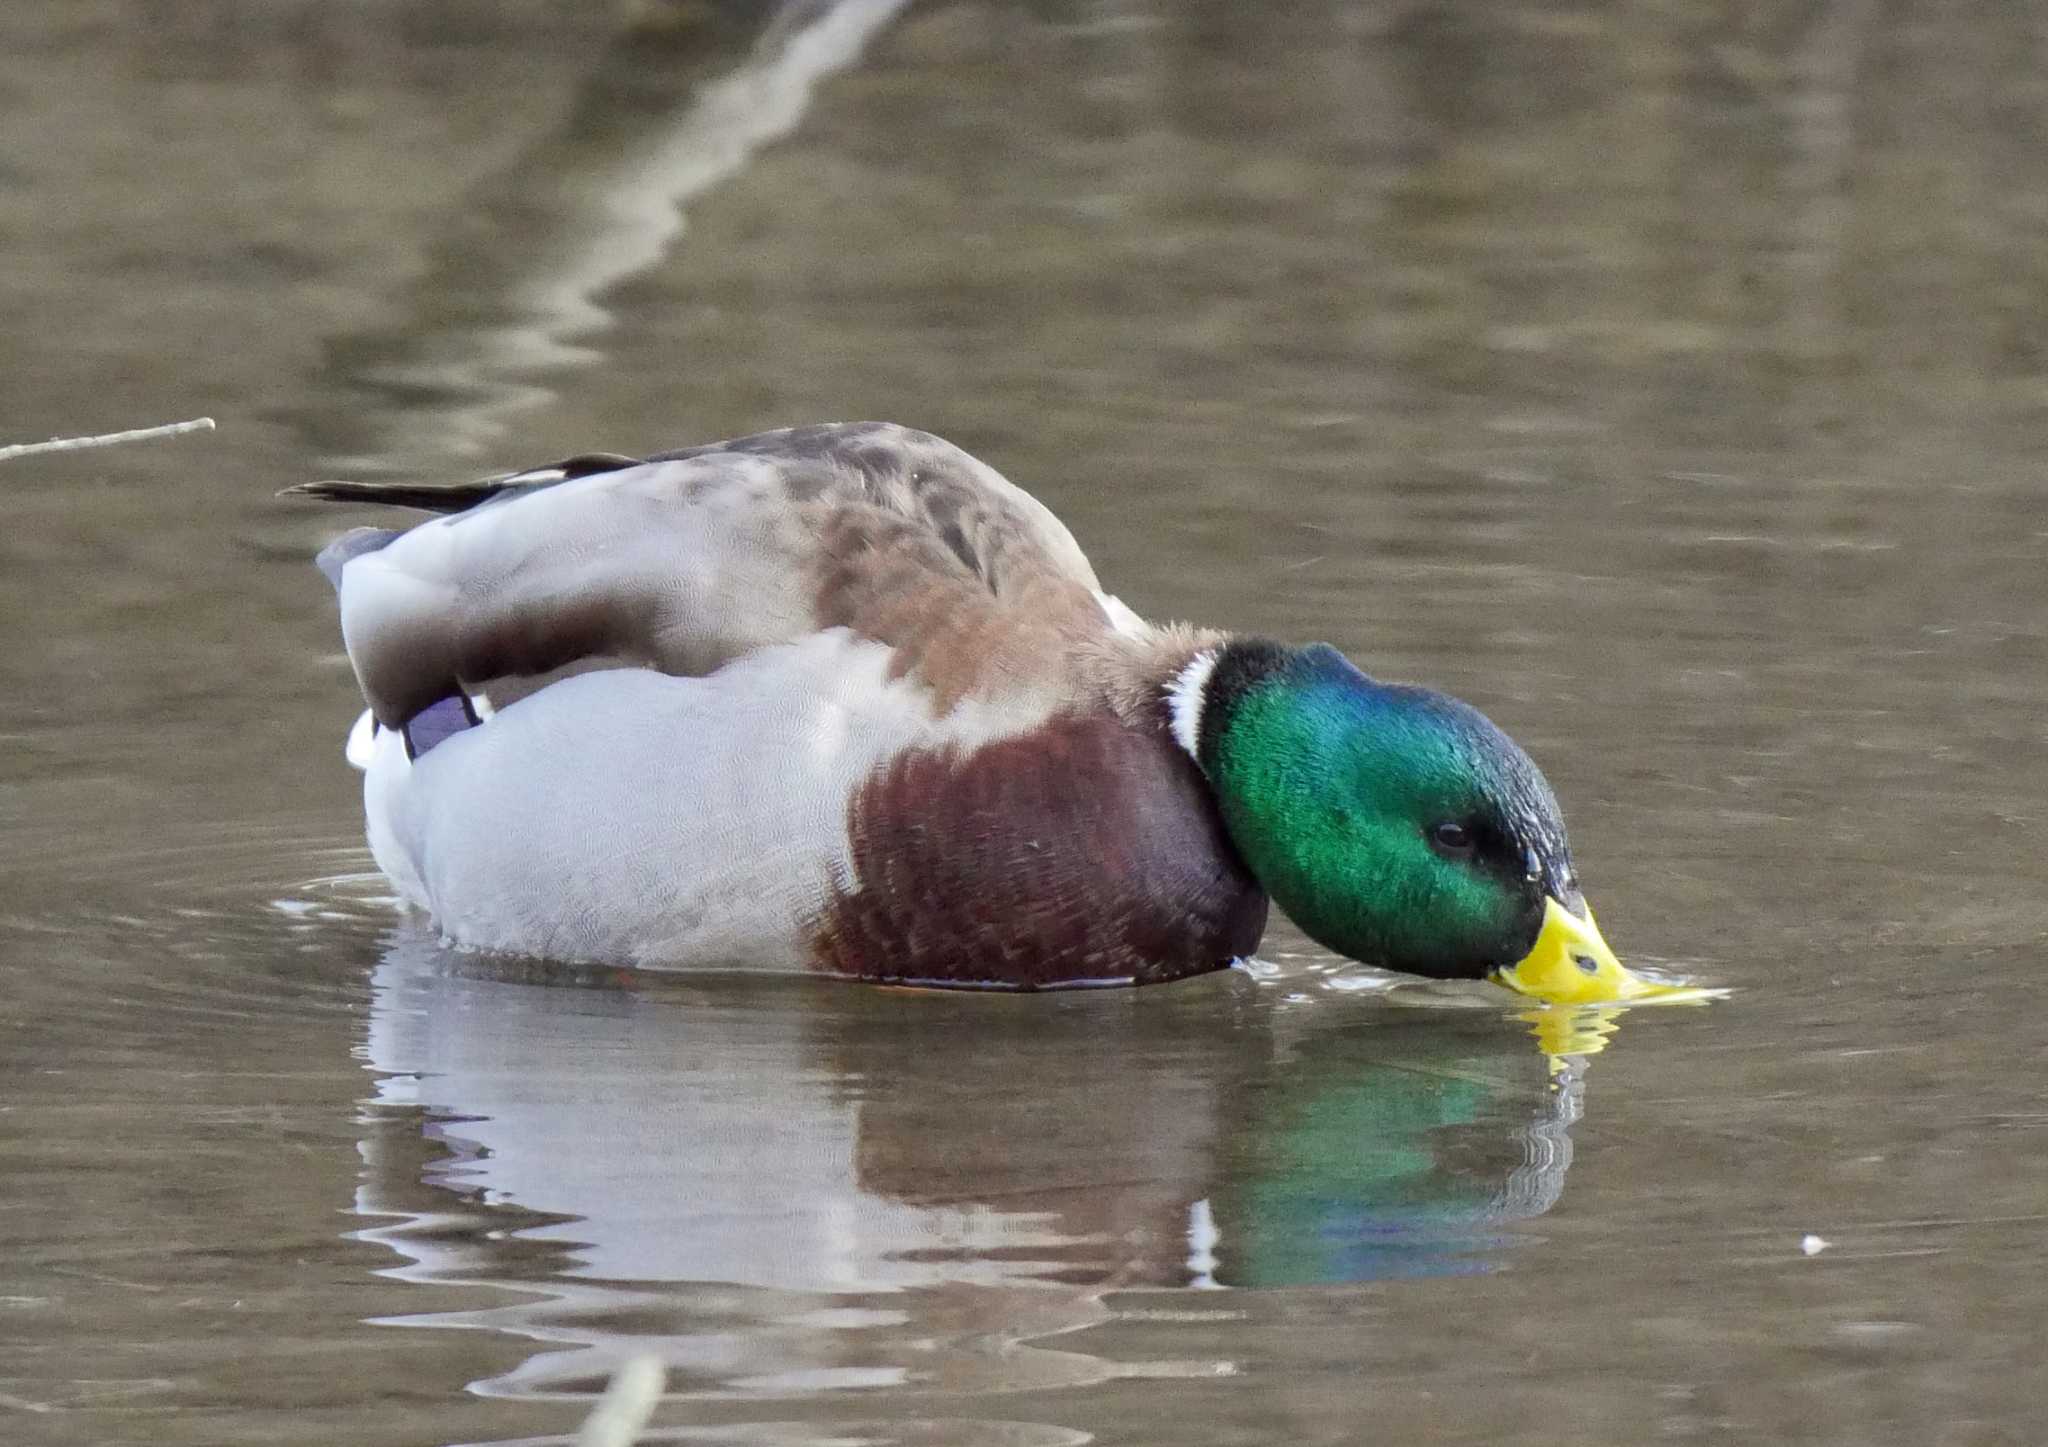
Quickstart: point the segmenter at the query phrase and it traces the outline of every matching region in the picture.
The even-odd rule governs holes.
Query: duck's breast
[[[891,758],[865,778],[853,796],[847,831],[853,869],[817,917],[812,946],[824,969],[857,978],[951,985],[991,983],[1020,988],[1156,983],[1220,968],[1253,952],[1264,928],[1268,901],[1229,843],[1213,801],[1192,762],[1159,730],[1128,724],[1106,710],[1060,712],[1032,729],[966,749],[926,749]]]

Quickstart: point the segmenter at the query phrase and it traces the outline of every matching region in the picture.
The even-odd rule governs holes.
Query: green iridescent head
[[[1517,745],[1473,707],[1431,689],[1375,682],[1327,644],[1296,649],[1243,639],[1222,646],[1202,679],[1193,751],[1215,794],[1229,834],[1253,874],[1294,921],[1315,940],[1354,959],[1392,969],[1439,978],[1493,977],[1546,998],[1575,998],[1605,973],[1617,993],[1629,977],[1598,937],[1578,888],[1556,799],[1538,768]],[[1554,934],[1559,987],[1529,984],[1539,946]]]

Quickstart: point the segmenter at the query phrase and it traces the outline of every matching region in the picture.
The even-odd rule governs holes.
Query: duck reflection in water
[[[1237,972],[1170,990],[995,998],[858,989],[832,983],[587,974],[450,953],[411,923],[400,927],[376,972],[365,1059],[379,1077],[358,1207],[400,1222],[364,1233],[410,1258],[412,1279],[517,1285],[516,1304],[406,1321],[495,1328],[587,1350],[538,1358],[489,1389],[583,1386],[633,1351],[661,1351],[682,1391],[765,1393],[1000,1376],[1002,1387],[1093,1379],[1121,1370],[1071,1349],[1008,1352],[998,1364],[975,1341],[1028,1342],[1109,1318],[1103,1294],[1128,1288],[1261,1287],[1486,1271],[1516,1238],[1510,1227],[1555,1206],[1563,1189],[1583,1087],[1583,1050],[1597,1049],[1613,1018],[1533,1012],[1541,1045],[1493,1011],[1404,1011],[1337,995],[1282,1009],[1274,991]]]

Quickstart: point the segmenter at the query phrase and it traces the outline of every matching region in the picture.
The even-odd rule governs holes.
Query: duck
[[[427,511],[417,526],[348,530],[315,559],[338,593],[341,634],[365,706],[345,750],[362,777],[368,845],[398,894],[456,947],[634,969],[783,970],[897,985],[1028,990],[1165,983],[1252,960],[1276,903],[1308,937],[1340,956],[1409,976],[1489,981],[1548,1003],[1633,1000],[1659,988],[1619,963],[1584,901],[1556,796],[1530,756],[1476,708],[1435,689],[1370,677],[1335,648],[1145,620],[1104,589],[1080,545],[1053,512],[986,463],[934,434],[890,422],[798,426],[638,457],[600,452],[460,486],[329,480],[286,489],[286,496]]]

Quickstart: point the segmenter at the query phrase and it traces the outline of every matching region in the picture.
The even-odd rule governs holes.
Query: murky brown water
[[[0,441],[216,414],[214,436],[4,465],[0,593],[0,1441],[31,1444],[433,1444],[564,1440],[612,1363],[652,1347],[672,1366],[656,1440],[746,1444],[1890,1442],[1965,1447],[2048,1440],[2048,1107],[2041,998],[2048,637],[2048,29],[2022,5],[1674,5],[810,3],[767,23],[742,3],[593,7],[65,0],[0,8]],[[1267,972],[1087,998],[943,998],[786,982],[571,977],[452,958],[378,900],[340,742],[356,706],[311,551],[338,519],[272,501],[275,486],[338,469],[445,477],[597,447],[630,450],[853,415],[927,425],[984,454],[1059,510],[1134,607],[1340,645],[1372,667],[1467,694],[1530,744],[1566,800],[1588,886],[1619,949],[1736,986],[1716,1008],[1635,1012],[1555,1089],[1525,1024],[1498,1009],[1415,1009],[1277,931]]]

